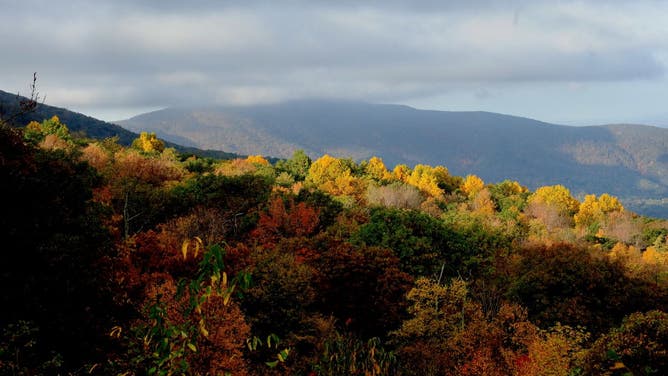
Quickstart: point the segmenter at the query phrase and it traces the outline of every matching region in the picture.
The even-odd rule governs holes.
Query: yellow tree
[[[238,158],[228,161],[223,161],[216,167],[215,172],[216,174],[228,176],[238,176],[247,174],[251,174],[260,176],[273,177],[275,176],[275,171],[272,165],[261,156],[251,156],[245,159]]]
[[[215,173],[220,175],[229,176],[237,176],[247,174],[251,174],[255,173],[258,169],[258,165],[254,164],[247,159],[242,159],[238,158],[232,160],[220,162],[215,169]]]
[[[601,209],[604,213],[608,213],[617,211],[619,212],[624,210],[623,206],[617,197],[612,196],[604,192],[598,199]]]
[[[470,199],[474,198],[477,194],[479,192],[484,188],[484,183],[482,179],[475,175],[467,175],[461,187],[462,191],[464,191],[468,197]]]
[[[381,158],[373,156],[368,162],[366,166],[366,174],[376,181],[390,180],[393,176],[387,169]]]
[[[267,159],[260,155],[251,155],[246,158],[247,163],[248,162],[254,164],[266,166],[270,164]]]
[[[314,162],[310,166],[308,175],[305,180],[307,184],[310,184],[324,191],[334,195],[343,195],[358,196],[363,188],[360,180],[352,175],[352,170],[339,159],[326,154]]]
[[[642,254],[642,261],[644,265],[646,273],[653,279],[655,283],[665,282],[668,278],[668,252],[660,250],[657,246],[649,246]]]
[[[414,186],[424,193],[435,198],[443,198],[444,191],[439,186],[439,181],[438,177],[442,174],[442,171],[437,171],[429,165],[417,164],[406,181],[409,184]]]
[[[572,216],[578,210],[579,202],[571,196],[570,191],[565,187],[561,185],[544,186],[537,189],[527,200],[527,205],[523,212],[530,218],[536,218],[530,221],[532,228],[536,229],[541,236],[552,234],[558,234],[571,228],[573,219]]]
[[[432,173],[436,178],[439,184],[440,185],[438,186],[447,184],[451,179],[452,181],[452,176],[450,175],[448,170],[446,167],[438,165],[438,166],[433,167],[432,172]]]
[[[561,185],[555,185],[553,186],[545,186],[538,188],[529,198],[527,202],[537,204],[546,204],[555,208],[561,213],[571,216],[578,210],[579,203],[576,199],[572,197],[570,191],[565,187]]]
[[[401,328],[392,334],[399,338],[428,338],[440,341],[463,329],[461,324],[476,313],[474,304],[468,300],[468,286],[463,280],[453,279],[450,284],[442,284],[424,277],[420,277],[415,281],[415,286],[407,295],[407,299],[411,304],[407,312],[412,316],[402,323]]]
[[[410,176],[412,171],[411,170],[407,165],[404,164],[400,164],[395,166],[392,173],[396,179],[405,182],[407,182],[409,177]]]
[[[333,157],[327,154],[326,154],[311,164],[306,181],[315,185],[316,186],[321,186],[329,182],[334,181],[337,177],[350,172],[341,162],[338,158]]]
[[[579,228],[588,230],[590,232],[594,233],[600,229],[601,225],[605,223],[607,216],[611,213],[619,213],[625,211],[622,205],[616,197],[607,194],[603,194],[598,198],[594,195],[587,195],[584,200],[579,206],[579,210],[574,216],[575,223]]]
[[[139,137],[133,141],[132,146],[141,151],[148,153],[155,153],[153,152],[161,153],[165,149],[165,145],[162,141],[158,139],[155,133],[141,132]]]

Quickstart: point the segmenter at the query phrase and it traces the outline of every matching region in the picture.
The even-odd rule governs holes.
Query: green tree
[[[306,177],[309,171],[312,162],[310,157],[307,156],[303,150],[299,149],[293,153],[291,158],[287,160],[281,160],[276,163],[276,168],[278,172],[285,172],[289,174],[293,177],[295,181],[303,181]]]
[[[431,275],[436,272],[447,256],[448,261],[455,261],[456,254],[455,250],[457,246],[452,240],[457,238],[444,227],[441,222],[434,218],[418,211],[378,207],[371,209],[371,214],[368,222],[360,226],[357,232],[353,234],[351,239],[354,244],[363,244],[369,246],[376,246],[392,250],[400,260],[402,269],[412,275]]]
[[[527,188],[522,186],[516,181],[505,180],[503,182],[490,186],[489,190],[496,205],[501,214],[501,216],[507,219],[511,218],[518,219],[519,215],[524,209],[527,203],[527,199],[530,193],[529,193]]]
[[[65,124],[61,123],[59,117],[54,115],[54,116],[47,120],[45,120],[40,123],[33,121],[28,124],[24,130],[24,138],[29,142],[35,145],[42,143],[48,136],[52,136],[67,143],[72,143],[72,139],[69,130]]]

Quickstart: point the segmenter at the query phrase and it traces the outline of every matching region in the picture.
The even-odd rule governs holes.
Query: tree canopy
[[[0,271],[0,374],[295,375],[489,375],[666,374],[667,370],[666,328],[668,304],[668,221],[638,216],[609,194],[586,195],[580,203],[564,185],[553,185],[531,191],[517,181],[485,182],[475,175],[453,176],[445,166],[419,165],[387,167],[379,156],[362,161],[325,155],[313,161],[302,151],[277,162],[258,155],[222,160],[181,155],[151,134],[143,132],[130,148],[119,145],[116,139],[86,139],[55,117],[17,130],[0,124],[0,231],[5,245]]]

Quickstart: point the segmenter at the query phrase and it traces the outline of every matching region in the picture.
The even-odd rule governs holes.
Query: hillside
[[[112,137],[118,137],[118,142],[123,145],[130,145],[134,139],[139,135],[117,125],[99,120],[92,117],[63,108],[48,105],[42,103],[37,106],[35,110],[21,115],[13,119],[12,125],[17,126],[24,126],[32,121],[40,122],[51,117],[56,116],[73,132],[88,137],[96,139],[102,139]],[[232,158],[238,155],[224,152],[223,149],[211,150],[202,150],[197,148],[192,144],[188,145],[186,140],[181,140],[186,142],[180,143],[177,137],[175,142],[169,142],[167,146],[172,147],[181,152],[217,158]],[[21,98],[16,95],[0,90],[0,109],[6,113],[16,113],[19,105]]]
[[[82,133],[91,138],[102,138],[118,136],[120,144],[129,145],[138,134],[129,131],[117,125],[109,123],[75,112],[62,108],[51,106],[43,103],[38,105],[34,111],[19,116],[13,120],[13,125],[20,126],[24,126],[31,121],[36,121],[40,122],[53,116],[58,116],[62,122],[66,124],[71,131]],[[0,90],[0,106],[5,112],[10,113],[15,112],[20,98],[13,94]]]
[[[302,154],[274,164],[259,156],[219,161],[177,158],[173,152],[155,149],[150,142],[127,147],[75,136],[61,126],[32,126],[27,133],[0,125],[0,236],[7,252],[0,266],[0,375],[246,375],[250,376],[335,375],[442,375],[465,376],[610,375],[609,369],[636,375],[668,375],[668,221],[639,216],[625,210],[617,198],[606,194],[576,200],[564,186],[544,187],[532,192],[516,182],[484,183],[480,178],[452,176],[440,166],[389,171],[378,158],[359,162],[319,155],[312,162]]]
[[[389,167],[403,162],[411,166],[420,163],[445,165],[456,175],[477,174],[487,181],[497,182],[506,179],[518,180],[532,188],[553,184],[564,184],[578,195],[608,192],[622,197],[632,209],[648,215],[668,216],[668,207],[659,201],[668,190],[668,130],[649,126],[625,125],[574,127],[551,124],[525,118],[485,112],[453,112],[418,110],[407,106],[327,101],[296,101],[280,104],[239,107],[172,108],[141,115],[118,123],[128,129],[153,131],[163,138],[203,148],[226,150],[243,154],[259,154],[287,158],[295,149],[304,149],[311,157],[327,153],[337,156],[364,159],[374,155],[382,158]]]

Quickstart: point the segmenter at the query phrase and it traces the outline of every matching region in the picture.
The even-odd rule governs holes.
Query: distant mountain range
[[[17,126],[25,126],[31,121],[36,121],[40,122],[53,116],[58,116],[62,123],[66,124],[72,133],[78,133],[87,137],[98,139],[102,139],[110,137],[118,137],[118,142],[123,145],[130,145],[134,139],[138,137],[138,134],[111,123],[106,122],[75,112],[62,108],[51,106],[44,104],[39,104],[34,111],[28,112],[16,117],[12,121],[12,125]],[[218,158],[228,158],[235,157],[236,154],[223,152],[218,150],[202,150],[192,146],[169,142],[168,146],[173,147],[181,152]],[[0,90],[0,113],[13,114],[19,112],[19,101],[25,98]]]
[[[336,101],[310,100],[268,105],[226,107],[171,108],[144,114],[112,124],[61,108],[41,104],[37,110],[16,119],[16,125],[24,125],[33,120],[39,121],[57,114],[72,131],[96,138],[118,136],[120,143],[128,145],[141,130],[154,132],[182,152],[225,158],[241,155],[259,154],[274,157],[289,157],[296,149],[302,149],[315,158],[327,153],[335,156],[365,159],[375,155],[381,157],[389,168],[402,162],[411,166],[420,163],[445,166],[455,175],[477,174],[489,183],[509,179],[516,180],[532,189],[542,185],[564,184],[580,199],[586,193],[609,193],[619,196],[630,209],[642,214],[668,218],[668,129],[639,125],[618,124],[614,125],[579,127],[556,125],[525,118],[486,112],[453,112],[420,110],[405,106]],[[17,104],[17,96],[0,91],[0,108],[5,110]]]
[[[288,102],[280,104],[230,107],[171,108],[140,115],[118,123],[128,129],[153,131],[163,138],[191,146],[241,153],[288,157],[298,148],[315,157],[328,153],[336,156],[366,159],[373,155],[381,157],[391,169],[397,163],[444,165],[455,175],[477,174],[489,183],[507,179],[517,180],[533,189],[541,185],[564,184],[576,195],[607,192],[623,198],[627,206],[644,214],[668,217],[668,203],[663,199],[668,192],[668,129],[646,126],[625,124],[579,127],[556,125],[525,118],[486,112],[452,112],[419,110],[407,106],[316,100]]]

